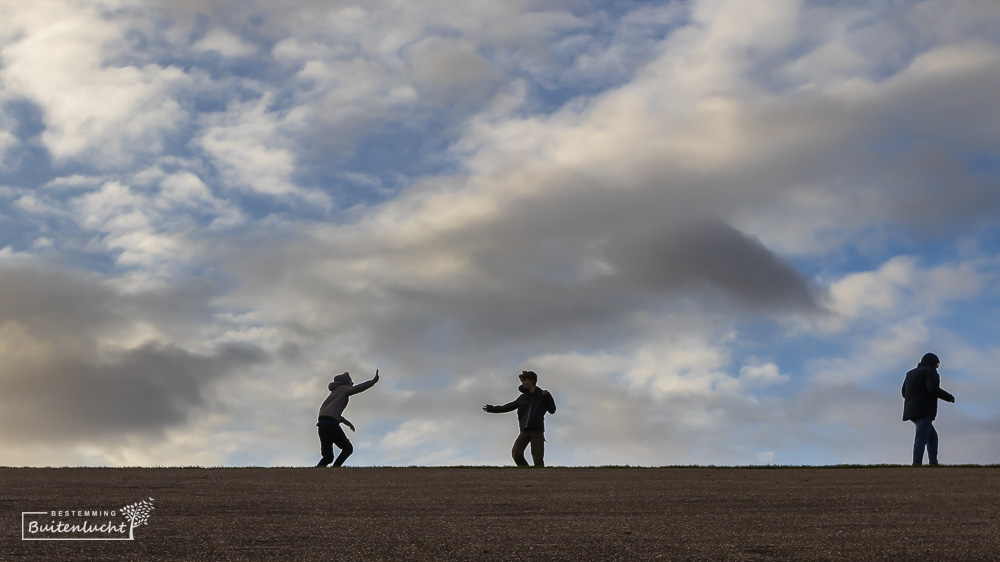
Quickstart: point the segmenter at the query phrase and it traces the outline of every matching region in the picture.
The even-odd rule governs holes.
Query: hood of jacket
[[[929,367],[933,369],[937,367],[940,363],[939,357],[932,353],[926,353],[921,359],[917,367]]]
[[[329,383],[328,388],[332,392],[336,387],[346,386],[350,386],[350,380],[347,376],[343,375],[337,375],[332,382]]]

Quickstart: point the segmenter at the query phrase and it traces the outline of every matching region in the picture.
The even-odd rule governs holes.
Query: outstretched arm
[[[488,413],[504,413],[516,410],[518,405],[516,400],[506,404],[498,406],[490,405],[484,405],[483,410]]]
[[[354,395],[363,392],[367,390],[376,384],[379,380],[379,373],[377,368],[374,378],[367,381],[357,384],[349,389],[347,392],[348,396]]]

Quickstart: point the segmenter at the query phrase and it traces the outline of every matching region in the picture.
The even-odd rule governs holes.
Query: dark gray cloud
[[[785,309],[818,310],[819,289],[799,271],[765,247],[758,239],[747,236],[721,221],[707,221],[688,227],[655,231],[644,236],[616,241],[607,250],[608,261],[614,264],[622,281],[654,293],[666,294],[676,291],[697,291],[709,289],[738,305],[764,310]]]
[[[483,268],[486,282],[417,289],[388,285],[395,306],[384,308],[386,314],[374,317],[375,341],[389,341],[402,348],[406,340],[424,345],[452,341],[455,347],[482,353],[484,348],[501,348],[507,345],[556,349],[585,345],[612,346],[635,335],[629,324],[630,316],[667,307],[681,298],[701,299],[705,309],[732,309],[755,313],[818,312],[821,289],[759,242],[717,220],[683,228],[663,228],[612,239],[601,251],[544,258],[546,253],[540,246],[559,247],[559,234],[528,244],[506,244],[506,252],[493,258],[507,265],[500,267],[488,257],[474,255],[467,258]],[[612,269],[591,278],[576,278],[570,272],[581,269],[585,260],[607,262]]]
[[[157,434],[170,427],[182,425],[194,411],[210,402],[205,389],[227,375],[262,362],[267,358],[257,347],[221,346],[211,354],[200,355],[175,347],[148,344],[139,348],[115,353],[101,362],[89,362],[65,350],[51,349],[42,362],[9,362],[0,368],[0,384],[4,398],[0,404],[0,426],[18,429],[4,432],[4,439],[10,442],[54,444],[100,442],[135,434]]]
[[[79,270],[72,272],[54,267],[41,266],[33,263],[0,266],[0,320],[6,327],[15,322],[39,337],[47,335],[66,337],[74,334],[89,338],[93,337],[93,331],[121,321],[118,311],[107,305],[113,294],[109,288],[102,286],[96,274]]]
[[[258,347],[218,343],[198,352],[184,348],[198,338],[191,327],[204,319],[206,303],[211,291],[189,287],[122,293],[94,274],[26,263],[0,266],[0,356],[0,420],[6,441],[26,444],[100,441],[137,433],[153,433],[184,423],[194,410],[211,402],[210,388],[226,376],[268,360]],[[133,345],[122,344],[136,337]]]
[[[226,298],[238,302],[260,301],[262,314],[289,327],[287,334],[308,348],[345,337],[358,352],[392,360],[396,369],[415,374],[449,371],[460,377],[479,366],[509,363],[511,358],[586,348],[615,349],[642,335],[647,318],[696,304],[706,315],[747,316],[821,313],[822,289],[761,243],[718,220],[696,221],[686,226],[664,226],[644,220],[622,226],[611,220],[590,222],[590,234],[573,227],[564,233],[559,227],[573,222],[571,216],[552,214],[537,222],[530,216],[511,212],[505,224],[480,224],[399,248],[358,245],[349,233],[326,242],[308,238],[257,247],[225,265],[247,283]],[[452,276],[430,273],[436,262],[463,264]],[[357,278],[357,261],[379,265]],[[570,204],[562,211],[571,215],[579,209]],[[432,274],[433,284],[422,281]]]
[[[143,288],[130,289],[128,279],[109,280],[96,273],[79,269],[70,269],[32,259],[16,259],[8,263],[0,263],[0,322],[18,325],[34,337],[94,342],[110,335],[134,335],[133,327],[146,322],[169,341],[179,341],[188,337],[211,316],[210,300],[224,288],[205,278],[189,277],[173,281],[170,285],[154,282]]]

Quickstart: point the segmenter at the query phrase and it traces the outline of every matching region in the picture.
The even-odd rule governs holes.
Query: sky
[[[315,419],[333,376],[348,370],[358,382],[381,370],[377,386],[352,398],[345,415],[355,424],[353,465],[509,465],[517,417],[483,413],[481,406],[514,400],[520,370],[534,370],[559,407],[546,421],[547,465],[616,465],[909,463],[914,426],[901,422],[903,376],[929,350],[940,356],[942,384],[958,401],[941,405],[937,422],[943,463],[1000,463],[1000,229],[1000,4],[992,0],[695,0],[659,2],[576,0],[463,1],[0,0],[0,464],[11,466],[309,466],[320,457]]]

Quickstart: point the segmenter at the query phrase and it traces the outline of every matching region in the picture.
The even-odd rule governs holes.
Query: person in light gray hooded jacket
[[[371,380],[355,385],[348,371],[336,376],[328,386],[330,393],[320,408],[317,426],[321,445],[322,457],[316,467],[327,467],[332,460],[335,467],[340,467],[353,452],[353,446],[341,426],[342,423],[355,432],[355,426],[343,416],[343,412],[348,405],[349,397],[369,389],[379,381],[379,373],[377,369],[375,375]],[[341,451],[334,462],[333,445],[337,446]]]

